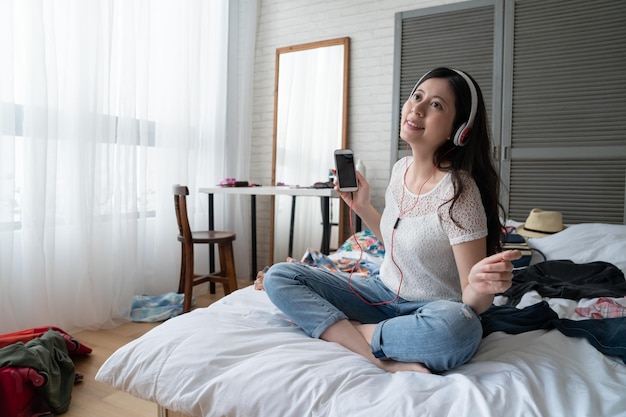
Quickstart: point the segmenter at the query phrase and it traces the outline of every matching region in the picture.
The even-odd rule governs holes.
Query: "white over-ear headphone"
[[[454,132],[453,139],[454,146],[464,146],[466,143],[466,138],[473,125],[477,110],[478,104],[478,95],[474,84],[467,74],[459,70],[451,69],[463,78],[468,86],[471,96],[471,107],[469,116],[467,122],[461,124],[461,126]],[[433,70],[429,71],[420,78],[412,90],[411,95],[412,97],[417,88],[422,82]]]

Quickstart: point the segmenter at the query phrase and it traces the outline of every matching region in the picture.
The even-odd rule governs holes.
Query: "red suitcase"
[[[35,369],[24,367],[4,367],[0,369],[0,417],[21,417],[52,416],[53,414],[46,410],[46,405],[36,396],[36,388],[45,384],[47,379],[46,373],[38,373]]]

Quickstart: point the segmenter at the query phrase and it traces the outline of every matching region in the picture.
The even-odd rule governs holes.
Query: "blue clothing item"
[[[553,320],[552,322],[557,329],[566,336],[586,338],[595,348],[604,354],[620,357],[626,365],[626,318],[620,317],[621,318],[592,319],[576,321],[567,319],[563,319]]]
[[[426,302],[407,301],[401,298],[383,305],[371,305],[358,298],[374,304],[393,300],[397,295],[390,290],[375,276],[352,276],[349,287],[346,276],[318,268],[296,263],[280,263],[272,266],[265,275],[263,283],[270,300],[311,337],[318,338],[332,325],[343,319],[349,319],[368,324],[377,324],[371,343],[371,349],[374,356],[382,360],[394,360],[404,362],[421,362],[433,372],[441,372],[458,366],[468,361],[475,354],[482,337],[482,327],[478,315],[468,306],[455,301],[441,300]]]
[[[481,315],[483,326],[483,338],[495,331],[502,331],[509,334],[518,334],[523,332],[541,329],[550,330],[555,328],[565,335],[571,337],[580,337],[585,338],[601,353],[608,355],[621,357],[626,365],[626,317],[602,319],[572,320],[568,319],[560,319],[555,311],[551,309],[545,300],[522,309],[509,306],[492,306]]]
[[[130,318],[133,322],[155,322],[164,321],[181,314],[183,309],[184,294],[171,292],[160,295],[153,296],[147,295],[135,295],[132,299]],[[192,305],[194,305],[193,296],[192,298]]]
[[[486,311],[481,314],[483,330],[483,337],[487,336],[491,333],[498,331],[504,332],[508,334],[517,334],[529,331],[542,329],[549,330],[554,328],[552,321],[558,319],[558,315],[549,305],[545,300],[537,303],[521,309],[511,306],[499,306],[493,305]]]

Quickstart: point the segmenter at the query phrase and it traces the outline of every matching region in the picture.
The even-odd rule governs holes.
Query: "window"
[[[136,188],[136,201],[125,202],[126,208],[123,212],[129,215],[140,217],[154,217],[156,210],[156,180],[154,175],[149,175],[157,166],[157,156],[155,146],[155,122],[136,120],[127,120],[125,124],[136,131],[136,143],[127,145],[119,144],[115,132],[113,142],[109,143],[104,139],[95,145],[104,148],[96,154],[100,156],[100,161],[92,161],[102,169],[96,170],[96,175],[108,176],[111,172],[105,165],[110,163],[109,154],[113,152],[134,153],[136,162],[132,172],[127,173],[140,179],[145,177],[145,181],[133,181]],[[5,209],[13,211],[13,219],[11,224],[4,222],[3,227],[20,229],[22,222],[22,201],[25,182],[24,174],[25,170],[25,164],[34,162],[28,160],[25,154],[28,148],[38,146],[32,137],[27,138],[23,136],[24,107],[18,104],[14,105],[4,104],[3,109],[11,111],[3,111],[3,116],[7,118],[12,115],[14,121],[3,126],[13,126],[14,130],[6,129],[2,134],[11,139],[14,152],[14,169],[4,168],[11,171],[3,172],[3,176],[9,176],[14,180],[14,198],[12,202],[5,202]],[[104,194],[108,199],[95,203],[93,209],[95,215],[105,219],[111,215],[109,208],[113,197],[113,192]],[[105,122],[97,124],[104,130],[111,129],[114,133],[119,125],[119,117],[100,115],[99,118]],[[59,205],[70,204],[70,196],[59,194]],[[59,151],[63,151],[64,145],[72,145],[63,140],[57,140]],[[103,181],[103,186],[112,186],[113,181]],[[107,138],[109,134],[102,132],[102,138]]]

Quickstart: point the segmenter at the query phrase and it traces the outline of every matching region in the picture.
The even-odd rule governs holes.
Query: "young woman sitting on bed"
[[[413,157],[406,156],[394,165],[385,198],[386,204],[382,216],[371,204],[369,183],[357,173],[359,189],[353,193],[339,193],[342,198],[384,244],[386,250],[379,276],[352,278],[297,263],[282,263],[272,266],[264,277],[264,287],[271,301],[312,337],[335,342],[367,358],[377,366],[387,371],[441,372],[465,364],[474,354],[483,336],[479,315],[492,305],[494,294],[503,292],[511,286],[513,261],[522,255],[519,251],[500,252],[499,238],[502,228],[498,211],[499,180],[490,158],[490,143],[486,113],[481,90],[467,74],[450,68],[436,68],[421,77],[402,109],[400,137],[411,147]]]

